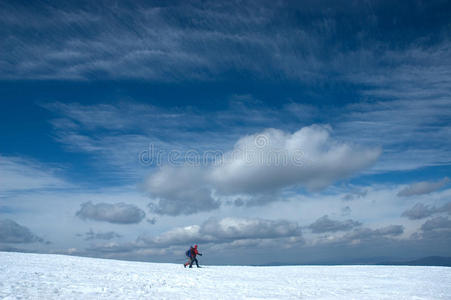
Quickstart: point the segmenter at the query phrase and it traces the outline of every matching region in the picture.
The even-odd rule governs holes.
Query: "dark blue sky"
[[[395,258],[450,254],[451,237],[448,178],[451,170],[451,6],[448,1],[207,1],[85,1],[0,1],[0,206],[0,249],[78,254],[132,259],[175,261],[187,245],[197,242],[211,253],[208,263],[262,263],[277,261],[306,263],[324,261],[347,262],[383,257]],[[144,163],[141,158],[150,151],[161,160],[157,163]],[[222,154],[218,164],[202,160],[211,152]],[[270,255],[280,244],[287,245],[277,258]],[[231,248],[231,254],[223,254],[222,248]]]

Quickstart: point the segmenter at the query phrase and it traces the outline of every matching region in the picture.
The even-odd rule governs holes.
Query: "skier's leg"
[[[190,262],[190,266],[188,267],[192,268],[193,263],[195,259],[196,258],[192,259],[194,258],[189,259],[192,260]]]
[[[197,268],[199,268],[199,266],[197,258],[195,258],[195,260]]]
[[[184,265],[185,268],[187,266],[190,265],[191,261],[191,258],[188,258],[188,260]]]

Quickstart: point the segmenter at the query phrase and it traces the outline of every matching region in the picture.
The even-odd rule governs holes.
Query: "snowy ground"
[[[233,266],[209,266],[199,269],[186,269],[180,264],[147,263],[53,255],[13,253],[0,252],[0,299],[123,299],[299,299],[336,298],[349,299],[451,299],[451,268],[443,267],[373,266],[291,266],[269,267]]]

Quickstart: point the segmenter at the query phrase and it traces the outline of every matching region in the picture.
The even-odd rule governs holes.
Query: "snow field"
[[[451,268],[443,267],[379,266],[291,266],[269,267],[235,266],[206,266],[200,269],[194,268],[183,268],[182,264],[147,263],[57,255],[14,253],[0,252],[0,299],[451,299]]]

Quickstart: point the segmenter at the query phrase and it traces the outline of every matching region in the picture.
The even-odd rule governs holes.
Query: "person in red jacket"
[[[184,266],[185,268],[188,264],[191,269],[194,262],[195,262],[197,267],[200,268],[198,261],[196,257],[198,255],[202,256],[202,253],[198,252],[197,245],[193,246],[195,247],[190,247],[190,249],[191,250],[187,251],[187,255],[189,258],[188,262],[184,264]]]

